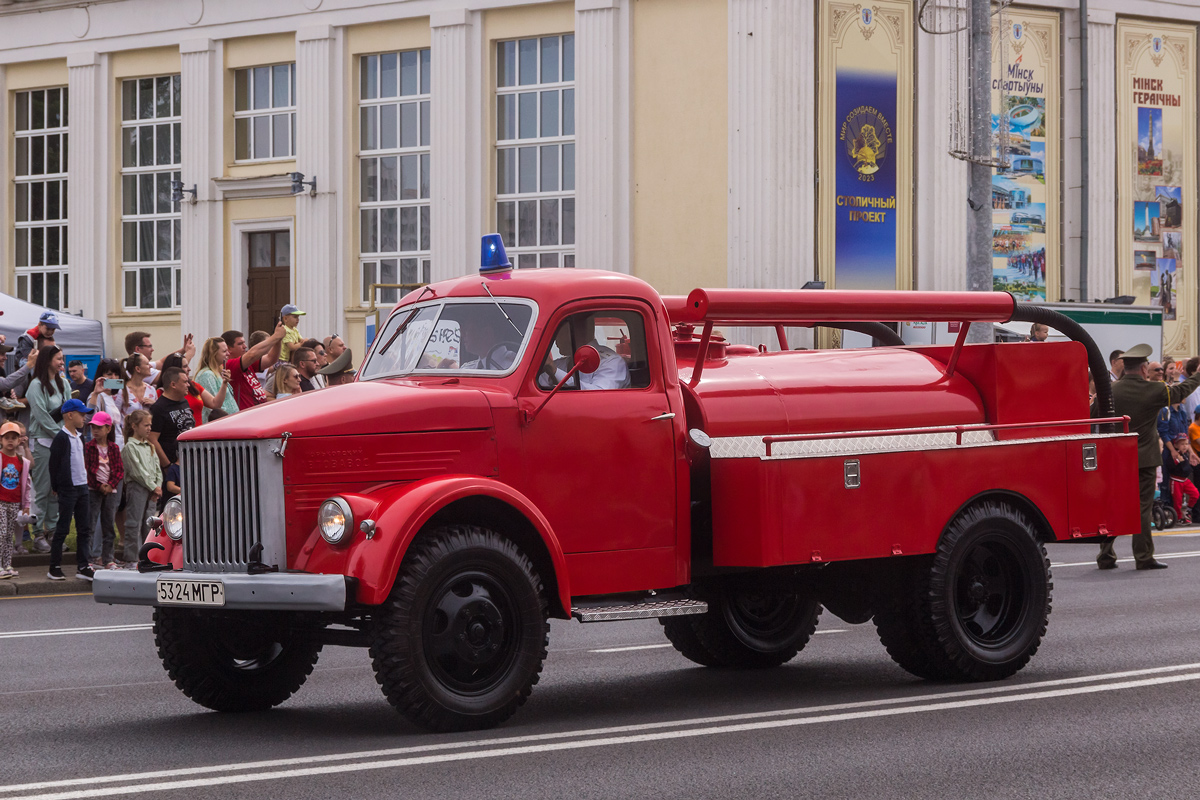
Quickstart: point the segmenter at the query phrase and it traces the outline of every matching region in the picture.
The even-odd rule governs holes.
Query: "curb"
[[[17,578],[0,581],[0,598],[9,597],[25,597],[51,595],[88,593],[92,592],[92,582],[79,580],[74,577],[75,571],[73,566],[64,565],[65,581],[52,581],[45,577],[45,565],[19,567],[23,574]]]

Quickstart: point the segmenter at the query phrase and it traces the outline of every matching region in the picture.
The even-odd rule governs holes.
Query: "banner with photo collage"
[[[993,289],[1010,292],[1022,301],[1060,300],[1060,127],[1061,123],[1059,63],[1059,13],[1011,8],[1004,13],[1002,30],[995,15],[992,24],[992,134],[994,153],[1008,165],[993,170],[992,189],[993,225]]]
[[[881,0],[867,4],[833,1],[820,3],[820,90],[818,111],[820,175],[833,178],[821,181],[819,193],[818,276],[832,289],[895,289],[912,287],[912,212],[913,94],[912,3]]]
[[[1163,356],[1185,357],[1197,353],[1196,320],[1197,287],[1196,282],[1196,34],[1194,26],[1138,20],[1117,21],[1117,67],[1118,281],[1120,293],[1134,295],[1136,303],[1162,307],[1164,324]]]

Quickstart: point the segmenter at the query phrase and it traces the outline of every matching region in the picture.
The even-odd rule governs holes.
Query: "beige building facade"
[[[0,0],[0,288],[10,295],[104,321],[109,352],[121,353],[127,332],[149,330],[161,351],[190,331],[198,337],[269,327],[273,313],[290,301],[308,312],[300,329],[308,336],[341,335],[362,354],[375,308],[388,306],[409,286],[474,271],[481,234],[500,230],[518,267],[587,267],[631,272],[668,294],[700,286],[796,288],[813,279],[850,283],[850,268],[838,260],[837,217],[847,199],[820,167],[847,161],[833,89],[841,74],[832,49],[887,41],[900,70],[895,113],[870,107],[894,138],[885,157],[901,164],[899,189],[888,199],[848,198],[898,212],[860,211],[857,220],[900,222],[890,241],[898,265],[883,282],[900,288],[957,289],[965,284],[966,169],[946,152],[948,38],[920,33],[915,3],[880,2],[879,17],[816,0],[580,0],[568,2],[489,0],[124,0]],[[1004,203],[1022,205],[1020,183],[1041,180],[1051,212],[1003,208],[1005,242],[1045,237],[1053,292],[1080,297],[1083,183],[1089,183],[1087,284],[1089,298],[1110,296],[1144,278],[1120,225],[1128,215],[1115,196],[1124,82],[1116,33],[1126,14],[1144,21],[1147,48],[1164,35],[1169,49],[1200,21],[1200,4],[1146,0],[1093,0],[1090,4],[1089,175],[1081,175],[1079,15],[1075,2],[1042,0],[1023,6],[1037,25],[1012,17],[995,36],[1020,51],[1022,24],[1046,31],[1042,60],[1055,66],[1054,86],[1012,111],[1027,119],[1026,104],[1055,121],[1003,186]],[[1167,258],[1195,245],[1195,153],[1162,184],[1189,190],[1175,237],[1136,247],[1137,258],[1173,263],[1181,298],[1196,303],[1196,262]],[[1180,346],[1195,342],[1196,309],[1180,309]],[[1195,77],[1181,134],[1195,148]],[[1039,145],[1052,155],[1034,168]]]

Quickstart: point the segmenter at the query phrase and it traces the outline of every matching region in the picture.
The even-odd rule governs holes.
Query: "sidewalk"
[[[49,554],[29,554],[13,556],[13,565],[21,574],[17,577],[0,581],[0,597],[49,595],[90,593],[92,589],[91,581],[75,579],[75,562],[73,553],[64,553],[62,569],[67,580],[61,581],[53,581],[47,578]]]

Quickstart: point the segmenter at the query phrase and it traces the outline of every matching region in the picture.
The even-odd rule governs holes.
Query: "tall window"
[[[295,63],[235,70],[235,161],[255,161],[293,158],[295,153],[296,108]]]
[[[429,282],[430,169],[430,50],[426,49],[360,57],[360,244],[363,303],[370,302],[371,284],[416,284]],[[391,305],[411,289],[378,289],[374,302]]]
[[[497,167],[496,226],[519,267],[574,267],[575,227],[574,168],[574,35],[561,35],[497,43]]]
[[[15,98],[15,267],[17,296],[24,300],[57,309],[68,306],[67,195],[68,180],[67,127],[68,90],[63,87],[16,92]]]
[[[172,201],[172,181],[180,179],[181,151],[181,114],[180,75],[125,80],[122,85],[122,232],[123,304],[126,309],[169,309],[180,307],[181,219],[179,204]]]

